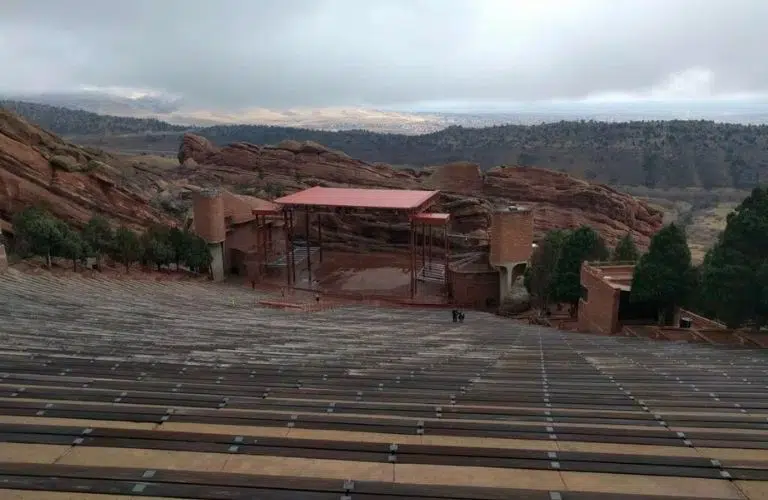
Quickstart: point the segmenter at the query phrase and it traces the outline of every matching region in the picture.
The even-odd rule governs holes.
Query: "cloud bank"
[[[521,102],[561,100],[706,99],[727,96],[758,96],[768,94],[768,66],[764,59],[764,47],[768,46],[768,2],[761,0],[337,0],[134,0],[130,2],[111,0],[0,0],[0,92],[48,92],[81,89],[105,89],[125,95],[160,94],[180,97],[197,107],[224,109],[346,106],[389,107],[434,102]]]

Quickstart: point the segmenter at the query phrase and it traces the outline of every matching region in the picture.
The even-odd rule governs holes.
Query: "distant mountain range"
[[[81,91],[56,93],[0,95],[0,100],[19,101],[54,106],[106,115],[154,119],[177,125],[190,126],[235,125],[266,125],[334,131],[363,129],[375,132],[410,134],[416,135],[438,131],[450,126],[481,127],[509,124],[537,124],[576,120],[588,120],[612,122],[646,120],[663,120],[682,119],[711,120],[725,123],[768,124],[768,100],[752,99],[728,99],[673,101],[601,101],[545,102],[522,104],[496,103],[479,103],[471,105],[451,103],[423,105],[409,108],[373,109],[326,107],[322,108],[278,110],[263,108],[251,108],[235,111],[226,111],[198,108],[180,98],[148,95],[127,97],[101,91]]]
[[[131,98],[91,91],[83,92],[0,96],[0,100],[41,104],[107,115],[161,120],[170,124],[188,126],[204,126],[238,124],[250,124],[301,127],[322,130],[336,130],[367,129],[380,132],[417,134],[437,131],[463,119],[463,115],[451,118],[429,113],[416,113],[353,108],[331,108],[275,110],[263,108],[250,108],[235,112],[194,108],[185,104],[183,100],[150,96]],[[468,116],[468,120],[478,120]]]
[[[698,120],[644,121],[624,122],[564,121],[534,125],[501,125],[479,128],[452,125],[438,131],[419,135],[380,133],[364,130],[333,131],[279,126],[249,125],[183,126],[154,119],[111,116],[33,103],[0,101],[0,106],[8,108],[36,123],[79,144],[131,153],[148,152],[176,155],[183,132],[194,132],[219,145],[240,142],[259,144],[276,144],[286,139],[315,141],[367,161],[417,167],[460,161],[472,161],[486,168],[500,165],[533,165],[561,171],[589,180],[615,185],[645,186],[651,188],[688,187],[748,189],[768,181],[768,125],[747,125]]]

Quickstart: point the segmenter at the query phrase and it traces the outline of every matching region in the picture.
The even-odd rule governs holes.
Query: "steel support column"
[[[322,226],[323,218],[322,214],[317,214],[317,218],[316,222],[318,227],[318,231],[319,253],[319,262],[322,263],[323,261],[323,255],[322,232]]]
[[[416,258],[414,222],[413,223],[412,215],[410,215],[411,219],[410,220],[410,298],[414,299],[416,291],[416,281],[415,276]]]
[[[426,230],[427,226],[426,223],[421,223],[421,249],[422,267],[426,266],[426,251],[427,247],[426,240]]]
[[[450,254],[449,239],[449,228],[447,222],[444,227],[444,256],[445,262],[444,260],[445,272],[445,285],[449,287],[449,258]]]
[[[266,271],[266,267],[268,259],[267,250],[267,227],[266,216],[257,216],[257,224],[259,235],[259,244],[260,246],[262,259],[261,260],[261,266],[259,266],[259,276],[261,277]]]
[[[429,228],[428,247],[428,261],[431,265],[432,260],[433,246],[433,228],[430,224]]]
[[[296,281],[295,266],[295,255],[293,239],[294,235],[294,212],[292,208],[289,213],[289,218],[290,250],[290,255],[291,283],[295,286]]]
[[[284,229],[285,247],[285,251],[286,279],[287,285],[290,286],[291,282],[290,259],[291,248],[290,247],[289,223],[288,212],[287,210],[283,210]]]
[[[308,207],[305,210],[305,233],[306,255],[307,266],[308,276],[308,285],[311,289],[312,285],[311,253],[310,238],[310,211]]]

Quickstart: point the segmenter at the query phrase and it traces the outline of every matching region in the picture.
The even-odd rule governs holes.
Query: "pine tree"
[[[46,267],[51,267],[51,259],[55,255],[61,244],[62,237],[61,228],[57,222],[47,211],[34,207],[30,207],[21,211],[14,217],[13,222],[16,237],[19,241],[17,248],[22,255],[26,254],[46,257]]]
[[[172,256],[171,260],[175,263],[177,271],[185,253],[184,248],[188,240],[184,232],[176,227],[170,229],[168,236],[168,242],[171,248]]]
[[[196,272],[203,273],[209,272],[212,261],[212,257],[207,243],[200,237],[192,233],[186,232],[186,239],[184,260],[186,265],[192,270]]]
[[[120,226],[115,233],[115,242],[112,251],[112,255],[115,260],[124,264],[127,272],[130,268],[131,264],[135,263],[141,256],[141,246],[138,236],[131,230],[124,226]]]
[[[717,243],[706,255],[701,271],[701,289],[700,302],[705,312],[711,314],[732,328],[750,325],[757,329],[768,323],[768,188],[755,188],[749,196],[728,216],[726,228],[721,235]]]
[[[580,276],[582,263],[586,261],[607,259],[609,253],[600,235],[591,228],[586,226],[582,226],[568,235],[564,240],[560,254],[555,267],[550,286],[551,298],[557,301],[571,304],[571,315],[575,315],[582,294]]]
[[[619,241],[614,249],[611,260],[615,262],[635,262],[639,259],[640,255],[639,251],[630,233],[626,233]]]
[[[140,240],[142,252],[141,254],[142,262],[146,265],[156,265],[159,271],[163,265],[167,265],[171,263],[174,257],[169,235],[170,235],[169,229],[163,226],[156,225],[151,227],[141,236]]]
[[[110,226],[109,222],[103,217],[96,215],[91,218],[83,229],[83,238],[84,242],[96,258],[97,265],[101,267],[101,260],[103,255],[111,253],[115,238],[114,232]]]
[[[536,304],[541,310],[547,310],[550,302],[551,290],[551,283],[555,268],[561,252],[563,244],[568,236],[568,232],[561,230],[554,230],[547,233],[543,240],[539,242],[531,258],[530,266],[526,269],[525,280],[525,285],[533,297]]]
[[[676,308],[687,305],[692,297],[696,283],[696,274],[691,262],[691,256],[685,233],[680,227],[674,224],[670,224],[654,235],[647,253],[641,257],[634,270],[630,299],[634,302],[649,302],[657,304],[660,324],[666,323]]]
[[[83,239],[81,233],[73,229],[68,225],[62,221],[57,221],[58,229],[61,236],[57,246],[56,253],[58,256],[72,260],[73,264],[73,270],[77,270],[78,263],[84,263],[88,256],[89,250],[88,246]]]

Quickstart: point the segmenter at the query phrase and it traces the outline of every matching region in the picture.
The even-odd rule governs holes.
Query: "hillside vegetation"
[[[479,163],[484,169],[499,165],[533,165],[565,172],[593,181],[622,186],[645,186],[652,189],[697,187],[749,189],[768,180],[768,126],[724,124],[707,121],[660,121],[613,123],[579,121],[532,125],[510,125],[481,128],[450,127],[438,132],[417,136],[354,131],[333,132],[291,128],[250,125],[233,125],[198,128],[194,132],[220,145],[236,142],[275,144],[287,139],[315,141],[360,159],[397,165],[426,166],[464,160]],[[42,126],[79,143],[120,150],[175,151],[178,147],[180,134],[187,128],[154,120],[103,116],[91,113],[41,105],[7,102],[0,103]]]
[[[5,108],[48,130],[57,134],[67,136],[90,135],[139,134],[158,132],[177,132],[185,130],[189,127],[174,125],[151,118],[138,118],[103,115],[80,110],[70,109],[42,104],[4,100],[0,100],[0,107]]]

